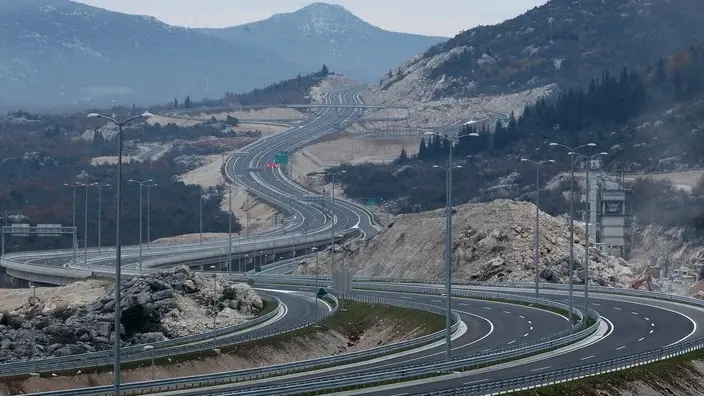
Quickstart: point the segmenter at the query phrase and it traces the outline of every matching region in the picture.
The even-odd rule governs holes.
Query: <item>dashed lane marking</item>
[[[543,367],[530,370],[531,372],[535,372],[547,369],[548,369],[552,366],[547,366]]]
[[[645,317],[643,318],[647,321],[649,321],[651,320],[647,317]]]
[[[637,316],[639,314],[636,312],[631,312],[632,314]]]
[[[482,307],[485,309],[490,310],[493,308],[489,307]]]
[[[469,306],[469,304],[463,303],[458,304],[461,306]]]
[[[522,336],[525,337],[526,337],[530,334],[528,333],[526,333]]]
[[[511,340],[508,344],[507,342],[507,345],[510,345],[516,342],[514,339],[512,342]]]
[[[502,311],[507,314],[511,314],[511,312],[509,311]]]
[[[624,349],[626,346],[622,346],[615,349],[618,350],[616,351]]]
[[[522,315],[520,315],[518,316],[522,319],[524,319],[526,318]]]
[[[623,309],[619,307],[614,307],[615,310],[619,310],[619,311]]]
[[[638,339],[638,342],[640,342],[644,340],[644,337],[642,337]]]
[[[587,360],[595,357],[595,355],[589,355],[591,356],[584,357],[579,360]]]
[[[649,333],[650,334],[651,334],[655,331],[651,329]]]

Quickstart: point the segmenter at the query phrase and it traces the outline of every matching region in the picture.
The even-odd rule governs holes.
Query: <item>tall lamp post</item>
[[[151,179],[140,181],[131,179],[127,182],[139,184],[139,273],[142,274],[142,247],[143,239],[142,235],[143,229],[143,224],[142,220],[143,216],[143,207],[142,203],[143,201],[142,187],[154,181]]]
[[[111,186],[108,184],[103,184],[95,183],[98,190],[98,214],[97,212],[98,218],[98,252],[100,255],[101,251],[102,242],[101,238],[102,230],[101,226],[102,212],[102,188]]]
[[[200,242],[199,242],[202,246],[203,242],[203,194],[201,190],[200,194],[199,209],[199,226]]]
[[[73,189],[73,196],[72,223],[72,227],[74,231],[73,246],[73,261],[74,265],[77,265],[77,240],[76,229],[77,231],[76,224],[76,188],[84,186],[83,184],[79,183],[70,184],[64,183],[64,186],[68,187]]]
[[[579,154],[576,155],[586,160],[586,186],[585,209],[585,286],[584,290],[585,294],[585,314],[588,314],[589,304],[589,230],[589,226],[591,215],[591,209],[589,200],[590,190],[590,183],[589,176],[591,165],[591,159],[609,155],[607,152],[601,152],[590,156]]]
[[[228,221],[228,250],[227,259],[228,261],[227,266],[229,275],[232,275],[232,216],[232,186],[228,185],[229,194]]]
[[[84,217],[84,266],[88,267],[87,260],[87,252],[88,230],[88,192],[89,186],[95,185],[95,183],[89,184],[82,184],[85,188],[85,194]]]
[[[453,139],[443,135],[433,132],[426,132],[425,135],[444,139],[449,143],[448,156],[448,165],[446,169],[446,226],[445,251],[444,255],[445,267],[446,305],[446,348],[445,355],[446,361],[451,361],[451,324],[452,320],[451,309],[451,271],[452,249],[452,176],[453,164],[452,155],[454,146],[461,138],[470,137],[478,137],[479,133],[470,133],[466,135],[460,135]]]
[[[540,272],[539,267],[540,257],[539,234],[539,214],[540,210],[539,206],[540,176],[540,165],[548,163],[554,163],[554,160],[546,160],[536,161],[522,157],[521,162],[528,162],[532,163],[536,165],[536,214],[535,237],[535,268],[536,272],[535,279],[535,287],[536,299],[539,295],[539,284]]]
[[[152,184],[146,184],[145,186],[147,189],[147,243],[147,249],[149,252],[150,248],[150,219],[151,215],[150,206],[150,190],[152,187],[156,187],[158,186],[157,182]]]
[[[89,118],[101,118],[118,126],[118,161],[117,184],[117,202],[116,231],[116,265],[115,272],[116,276],[115,295],[115,312],[114,343],[115,347],[113,372],[114,374],[114,396],[120,396],[120,348],[121,342],[120,327],[120,315],[121,311],[120,296],[121,274],[121,241],[120,234],[121,200],[122,170],[123,138],[123,127],[133,121],[140,119],[145,119],[152,116],[148,111],[140,115],[131,117],[121,121],[114,118],[95,113],[91,113],[86,116]]]
[[[312,250],[316,255],[316,259],[315,280],[315,321],[317,324],[318,318],[318,292],[319,288],[318,277],[319,272],[318,249],[317,247],[313,247]]]
[[[334,212],[335,200],[335,176],[348,173],[344,170],[339,171],[331,174],[332,181],[331,204],[330,213],[331,211],[331,245],[330,249],[331,265],[331,276],[334,275],[335,267],[335,263],[334,261],[335,257],[334,253],[335,237],[335,216]]]
[[[573,303],[573,285],[574,257],[574,215],[573,211],[574,199],[574,157],[577,151],[577,150],[588,147],[596,147],[596,143],[589,143],[578,146],[574,148],[558,143],[553,142],[548,145],[551,147],[561,147],[568,150],[568,154],[570,157],[570,217],[569,226],[570,230],[569,269],[569,282],[568,286],[569,294],[568,321],[570,328],[572,327]]]

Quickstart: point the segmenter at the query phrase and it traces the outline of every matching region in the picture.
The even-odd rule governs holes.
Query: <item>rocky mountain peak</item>
[[[328,35],[335,34],[339,35],[353,32],[358,29],[365,26],[371,26],[340,5],[334,5],[320,2],[316,2],[291,13],[286,13],[276,14],[270,18],[278,23],[289,24],[294,24],[299,31],[305,34],[314,35]]]

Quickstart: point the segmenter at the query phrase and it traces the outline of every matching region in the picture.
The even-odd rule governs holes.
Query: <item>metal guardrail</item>
[[[242,335],[233,334],[264,323],[279,315],[284,308],[280,300],[276,296],[262,296],[268,300],[276,304],[277,308],[268,313],[248,321],[235,325],[222,327],[211,331],[148,344],[155,348],[147,352],[143,349],[146,344],[133,345],[121,348],[124,363],[146,360],[155,357],[175,356],[190,353],[200,352],[211,349],[216,348],[212,343],[218,343],[227,345],[239,342],[245,342],[250,338]],[[107,365],[111,364],[114,354],[113,350],[102,351],[50,358],[29,360],[10,363],[0,364],[0,378],[32,373],[41,373],[62,371]],[[203,342],[210,339],[216,340],[208,342]]]
[[[599,326],[599,316],[597,312],[591,310],[590,314],[595,321],[591,326],[578,332],[569,334],[558,338],[534,341],[503,350],[492,351],[467,357],[454,359],[450,362],[438,361],[426,364],[400,367],[372,372],[307,380],[284,384],[257,386],[249,386],[245,389],[227,391],[220,389],[216,392],[208,392],[204,389],[181,392],[180,396],[189,396],[213,394],[223,395],[229,394],[262,396],[276,394],[295,394],[326,391],[331,391],[343,389],[347,390],[372,384],[407,380],[427,376],[431,376],[449,373],[469,367],[481,366],[528,356],[559,348],[582,340],[595,333]]]
[[[418,347],[444,338],[444,330],[414,339],[356,352],[271,366],[196,376],[162,380],[130,383],[121,386],[122,395],[139,395],[156,391],[160,392],[174,390],[199,388],[208,385],[232,383],[259,379],[276,375],[284,375],[314,368],[320,368],[331,367],[342,363],[386,355],[398,351]],[[390,299],[353,295],[342,295],[337,298],[333,295],[328,295],[336,301],[340,299],[397,306],[406,308],[428,310],[434,312],[439,310],[437,307],[430,305]],[[96,387],[46,393],[41,394],[54,396],[111,394],[113,390],[112,386]],[[460,324],[459,316],[455,314],[455,321],[452,330],[456,330]]]
[[[562,369],[553,369],[543,373],[524,376],[515,378],[469,385],[447,390],[423,393],[421,395],[432,396],[467,396],[497,394],[526,389],[533,389],[548,386],[592,376],[614,372],[636,367],[679,356],[699,350],[704,349],[704,336],[672,346],[660,348],[656,350],[644,352],[593,363]]]

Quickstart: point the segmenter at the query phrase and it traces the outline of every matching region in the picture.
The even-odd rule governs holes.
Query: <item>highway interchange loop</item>
[[[352,394],[396,395],[430,393],[485,382],[544,372],[671,346],[704,335],[704,309],[697,306],[648,298],[597,293],[590,293],[591,307],[602,315],[598,334],[574,345],[539,355],[484,368],[406,382],[354,390]],[[292,182],[278,169],[266,169],[265,164],[273,161],[275,155],[282,151],[292,151],[336,130],[337,125],[353,119],[358,113],[358,109],[325,107],[306,122],[285,132],[262,139],[233,154],[226,163],[226,175],[234,183],[245,186],[249,192],[279,206],[289,214],[291,219],[285,231],[277,230],[233,242],[233,250],[258,249],[257,244],[278,243],[286,238],[304,239],[330,238],[330,216],[325,209],[312,203],[311,199],[315,194]],[[453,335],[452,348],[455,357],[460,357],[540,339],[568,328],[567,320],[558,314],[528,306],[492,301],[455,298],[452,305],[464,324]],[[337,367],[277,377],[263,381],[269,387],[303,380],[312,383],[332,377],[388,370],[399,370],[407,366],[442,361],[444,345],[440,343],[395,355]],[[267,290],[281,299],[288,311],[284,317],[267,325],[273,328],[314,315],[316,301],[309,286],[280,285]],[[344,201],[338,201],[332,209],[337,233],[356,228],[364,236],[373,236],[381,229],[366,209]],[[6,259],[32,266],[49,266],[82,268],[82,250],[77,263],[71,263],[72,251],[65,250],[50,252],[31,252],[6,255]],[[220,250],[227,244],[221,239],[200,244],[186,244],[175,248],[154,246],[143,254],[146,260],[190,254],[205,254]],[[388,297],[443,307],[444,297],[440,295],[379,291],[356,289],[353,293],[365,296]],[[362,104],[359,86],[338,88],[324,97],[327,104]],[[100,254],[94,249],[89,250],[87,260],[91,268],[109,271],[114,264],[114,250],[107,248]],[[138,249],[134,246],[124,247],[123,264],[127,270],[136,270]],[[211,394],[243,394],[252,389],[252,383],[230,385]],[[543,289],[540,297],[561,302],[566,301],[566,295],[561,291]],[[527,294],[533,291],[523,288],[501,289],[501,293]],[[585,301],[576,293],[576,305],[581,306]],[[478,287],[457,285],[456,290]],[[319,301],[324,310],[330,308]]]

